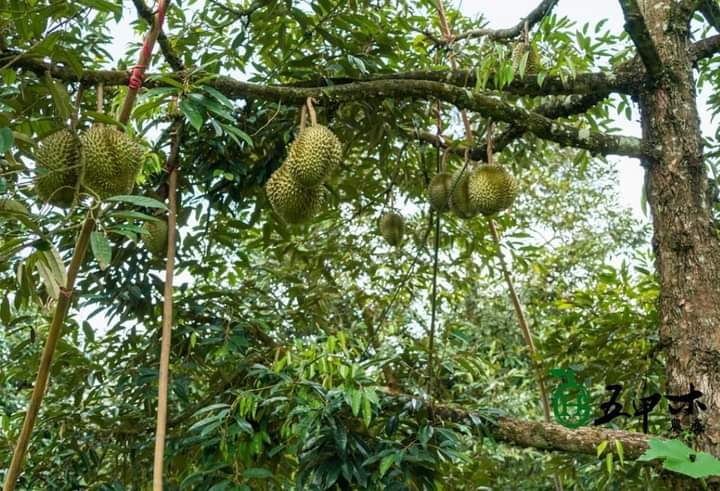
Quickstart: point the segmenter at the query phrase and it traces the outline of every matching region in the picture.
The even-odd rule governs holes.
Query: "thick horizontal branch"
[[[314,97],[320,102],[340,102],[381,98],[409,98],[417,100],[437,99],[454,104],[457,108],[470,110],[499,121],[510,123],[519,122],[538,137],[564,145],[586,149],[592,152],[607,155],[611,154],[638,157],[645,155],[648,149],[644,148],[640,139],[633,137],[610,135],[586,129],[579,129],[567,124],[558,123],[540,114],[506,103],[498,98],[476,93],[470,90],[445,83],[425,80],[379,80],[324,87],[299,88],[282,86],[268,86],[240,81],[221,75],[208,83],[227,96],[233,98],[252,98],[301,105],[309,97]],[[104,83],[108,85],[118,85],[127,83],[128,73],[121,71],[85,71],[80,78],[68,68],[48,65],[39,61],[20,58],[16,64],[40,73],[50,69],[53,76],[65,80],[81,80],[86,83]],[[148,79],[145,85],[149,87],[165,85],[164,81]]]
[[[720,34],[706,38],[695,43],[691,46],[690,50],[694,61],[698,61],[704,59],[709,58],[720,52]]]
[[[506,417],[495,418],[491,421],[474,412],[447,405],[435,403],[430,405],[433,415],[437,418],[474,427],[479,421],[484,430],[496,439],[515,446],[543,450],[596,455],[598,446],[605,440],[609,443],[608,448],[615,448],[614,441],[622,444],[624,457],[628,459],[636,459],[648,449],[650,437],[663,439],[654,435],[595,427],[585,427],[570,429],[558,424],[523,420]],[[402,402],[411,401],[412,396],[401,394],[385,388],[384,392]]]
[[[604,95],[599,95],[574,96],[563,102],[554,101],[541,105],[535,112],[552,119],[562,118],[583,113],[605,99]],[[497,153],[525,134],[526,130],[522,122],[516,122],[493,139],[493,148]],[[447,140],[447,138],[441,139],[433,133],[424,131],[416,131],[415,136],[420,140],[445,149],[458,156],[464,157],[467,148]],[[471,147],[469,154],[470,159],[476,161],[485,161],[487,157],[487,144]]]
[[[564,79],[558,76],[549,76],[543,79],[541,86],[538,82],[537,77],[533,76],[517,77],[510,83],[500,88],[496,82],[495,77],[491,74],[487,81],[486,86],[487,90],[496,90],[520,96],[526,96],[573,95],[618,93],[631,94],[635,93],[643,79],[643,72],[638,73],[637,66],[629,63],[618,68],[615,72],[597,72],[579,73],[575,77]],[[363,81],[403,79],[408,80],[423,80],[443,82],[461,87],[475,87],[477,80],[475,70],[421,70],[405,72],[373,74],[363,78],[320,78],[300,81],[285,85],[292,87],[310,87],[328,85],[338,85]]]
[[[625,19],[625,29],[635,45],[639,55],[642,60],[648,74],[653,80],[658,80],[663,72],[663,64],[656,46],[645,23],[645,19],[636,0],[619,0],[624,13]]]
[[[468,31],[451,37],[451,42],[473,38],[486,37],[495,40],[509,39],[517,37],[523,32],[526,21],[529,29],[541,21],[557,4],[559,0],[543,0],[540,4],[531,11],[528,15],[524,17],[515,25],[511,27],[503,29],[480,29]],[[438,44],[444,44],[448,41],[435,39]]]

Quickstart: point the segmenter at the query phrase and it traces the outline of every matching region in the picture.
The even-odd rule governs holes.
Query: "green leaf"
[[[351,388],[351,408],[353,416],[357,416],[359,413],[362,400],[362,393],[359,389]]]
[[[163,220],[157,217],[143,213],[135,211],[127,210],[120,210],[108,214],[109,217],[132,220],[149,221],[162,222]]]
[[[395,453],[391,453],[383,458],[380,464],[379,469],[379,473],[380,477],[384,476],[388,469],[394,464],[397,454]]]
[[[88,118],[95,122],[100,123],[108,124],[117,126],[124,130],[126,125],[124,125],[111,116],[107,114],[93,111],[84,111],[83,114],[83,118],[86,119]]]
[[[42,251],[42,258],[43,260],[50,270],[56,282],[61,286],[65,286],[67,283],[67,276],[64,263],[57,249],[52,244],[49,250]]]
[[[46,263],[39,259],[43,255],[40,252],[35,262],[35,267],[39,274],[42,281],[46,288],[48,295],[54,299],[58,300],[60,293],[60,287]]]
[[[617,454],[619,458],[621,465],[624,465],[624,451],[622,443],[618,440],[615,440],[615,445]]]
[[[69,95],[67,92],[64,85],[61,83],[52,79],[49,74],[45,78],[45,84],[53,99],[54,107],[58,117],[63,121],[67,121],[74,110]]]
[[[363,409],[362,411],[363,421],[366,427],[369,427],[372,417],[372,408],[370,400],[366,397],[363,397]]]
[[[602,454],[606,448],[608,444],[608,442],[609,441],[605,440],[598,445],[597,450],[597,457],[599,458]]]
[[[13,144],[14,140],[13,133],[10,128],[5,127],[0,129],[0,154],[3,154],[9,150]]]
[[[188,119],[191,125],[197,130],[198,130],[202,127],[204,119],[201,112],[197,107],[187,100],[183,100],[179,102],[179,107],[181,111]]]
[[[223,105],[229,109],[234,109],[233,103],[223,94],[217,90],[212,87],[208,86],[203,86],[203,90],[214,98]]]
[[[223,128],[231,134],[236,136],[244,140],[248,145],[252,146],[253,144],[252,138],[248,134],[241,130],[233,126],[222,123],[220,124]]]
[[[272,472],[266,469],[262,468],[247,468],[243,473],[243,477],[250,479],[265,479],[269,478],[273,476]]]
[[[3,299],[2,304],[0,304],[0,319],[3,323],[3,324],[7,325],[11,322],[12,318],[10,307],[9,296],[5,296]]]
[[[695,478],[701,478],[720,475],[720,460],[705,452],[698,452],[694,450],[678,440],[663,440],[651,438],[649,442],[649,447],[647,451],[636,460],[642,461],[648,461],[656,459],[664,459],[663,468]]]
[[[131,195],[118,195],[106,199],[106,201],[113,201],[130,203],[131,204],[142,207],[162,209],[163,210],[167,210],[166,205],[159,201],[145,196]]]
[[[101,270],[105,270],[109,265],[111,260],[112,252],[110,244],[106,236],[100,232],[94,231],[91,235],[91,248],[94,256],[98,263]]]

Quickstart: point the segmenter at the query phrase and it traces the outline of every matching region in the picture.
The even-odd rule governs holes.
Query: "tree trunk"
[[[689,41],[687,21],[677,22],[677,2],[670,0],[643,0],[642,4],[646,24],[665,68],[662,76],[643,87],[639,97],[643,135],[657,151],[656,157],[642,162],[647,169],[645,185],[654,227],[653,246],[660,286],[659,313],[660,341],[667,354],[666,394],[679,395],[689,394],[691,384],[703,394],[699,401],[707,407],[704,411],[695,406],[692,417],[684,412],[675,416],[682,430],[696,430],[698,448],[720,456],[720,240],[711,214],[712,200],[705,168],[691,59],[688,51]]]

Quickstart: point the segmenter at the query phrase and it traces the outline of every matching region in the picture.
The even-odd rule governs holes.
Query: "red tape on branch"
[[[140,60],[147,60],[147,64],[136,64],[132,69],[128,82],[128,87],[133,90],[137,91],[141,88],[144,80],[145,70],[149,64],[152,53],[152,47],[149,35],[145,40],[141,52]],[[162,28],[165,16],[165,0],[158,0],[157,21],[156,19],[157,24],[155,28],[159,32]]]

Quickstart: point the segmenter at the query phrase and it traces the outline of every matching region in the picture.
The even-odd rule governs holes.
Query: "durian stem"
[[[3,488],[3,491],[13,491],[21,469],[33,429],[43,398],[47,386],[52,359],[60,335],[60,331],[72,301],[72,295],[76,279],[82,262],[86,254],[91,234],[94,228],[95,220],[90,209],[81,229],[67,273],[67,281],[59,297],[42,354],[32,394],[24,420],[22,429],[16,445]]]
[[[434,368],[435,333],[437,306],[437,283],[439,255],[439,245],[441,226],[441,213],[435,213],[435,226],[434,245],[433,268],[433,274],[431,300],[431,319],[429,336],[428,355],[428,383],[427,392],[432,400],[433,390]]]
[[[311,126],[316,126],[317,124],[317,116],[313,105],[314,101],[313,97],[308,97],[306,101],[306,106],[307,106],[310,117],[311,122]]]
[[[299,128],[301,132],[306,126],[307,122],[307,105],[303,104],[301,111]]]
[[[153,491],[163,491],[163,486],[164,451],[166,434],[169,379],[169,366],[171,346],[172,319],[173,313],[173,285],[176,245],[175,241],[177,217],[177,202],[176,198],[177,180],[177,165],[182,126],[182,121],[178,120],[173,133],[170,154],[168,158],[167,166],[170,170],[168,182],[168,202],[169,208],[168,217],[167,258],[164,291],[162,333],[158,391],[158,402],[156,428],[153,480]]]

